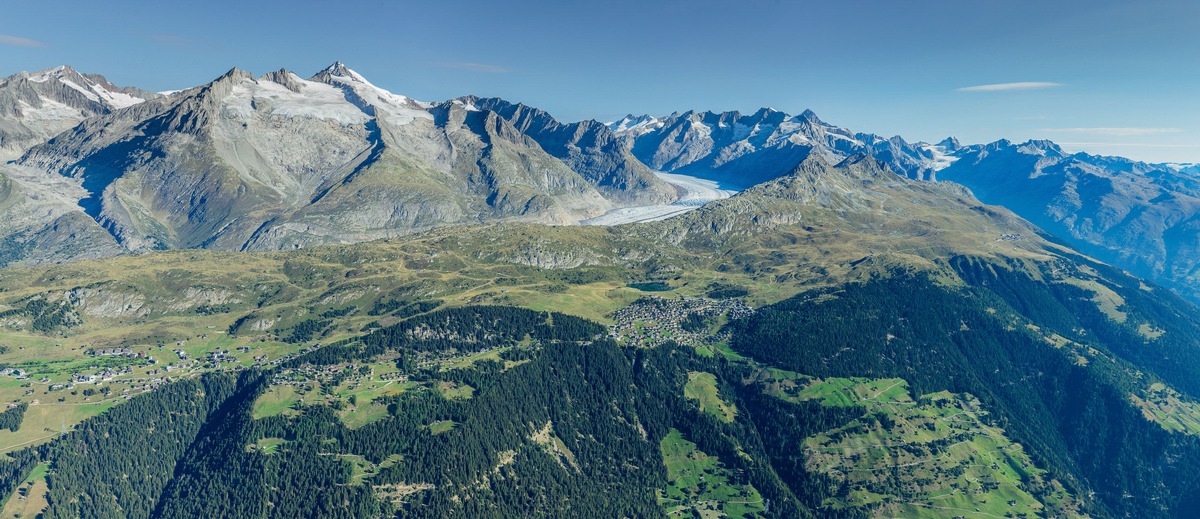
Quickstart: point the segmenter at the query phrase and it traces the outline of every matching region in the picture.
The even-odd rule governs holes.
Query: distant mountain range
[[[945,517],[1190,518],[1200,515],[1200,313],[1175,293],[1077,252],[1073,245],[1191,294],[1193,168],[1064,153],[1050,141],[964,145],[951,138],[933,145],[854,132],[822,122],[813,112],[697,113],[564,123],[530,106],[471,96],[433,104],[390,93],[337,62],[307,79],[285,70],[258,76],[235,69],[203,86],[84,111],[44,110],[79,89],[30,87],[27,74],[6,81],[23,89],[9,128],[28,128],[33,114],[68,129],[25,147],[0,168],[0,265],[0,273],[0,482],[2,514],[26,517],[305,517],[318,514],[346,517],[671,517],[682,515],[783,518]],[[60,77],[107,99],[65,68],[31,76]],[[599,227],[595,219],[639,223]]]
[[[752,114],[689,112],[662,117],[631,115],[606,125],[595,121],[563,123],[542,110],[505,100],[464,97],[439,103],[421,102],[383,90],[339,62],[306,79],[284,69],[258,77],[235,69],[206,85],[166,95],[113,86],[105,78],[64,67],[0,79],[0,152],[14,159],[0,171],[0,263],[42,263],[160,249],[276,250],[330,243],[349,243],[405,234],[443,225],[512,220],[571,225],[616,209],[668,203],[684,194],[654,171],[693,176],[745,188],[791,174],[810,156],[834,164],[856,156],[870,156],[883,167],[911,179],[961,182],[985,202],[1004,205],[1045,230],[1103,260],[1172,287],[1200,301],[1199,179],[1195,166],[1144,163],[1121,158],[1066,153],[1050,141],[964,145],[951,138],[932,144],[852,131],[826,123],[809,110],[795,116],[765,108]]]
[[[1200,170],[1196,165],[1151,164],[1118,157],[1066,153],[1056,144],[1042,139],[1019,143],[1002,140],[987,144],[964,146],[952,137],[935,144],[908,142],[898,136],[887,138],[867,133],[857,133],[822,122],[810,110],[795,116],[764,108],[753,114],[689,112],[662,118],[629,115],[609,125],[641,161],[655,169],[748,186],[787,174],[797,162],[813,155],[836,161],[855,154],[868,154],[897,173],[916,179],[957,182],[969,187],[984,202],[1004,206],[1075,247],[1136,274],[1170,286],[1194,301],[1200,301]]]

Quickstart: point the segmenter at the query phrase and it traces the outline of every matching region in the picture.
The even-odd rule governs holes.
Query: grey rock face
[[[1065,153],[1051,141],[1039,140],[1018,143],[1002,140],[990,144],[965,146],[952,137],[933,145],[853,132],[824,123],[809,111],[794,117],[765,108],[751,115],[686,112],[663,118],[629,116],[609,125],[638,158],[653,168],[748,186],[787,175],[797,165],[814,156],[833,163],[855,155],[867,155],[892,171],[912,179],[954,181],[969,187],[986,203],[1004,205],[1035,224],[1097,258],[1173,288],[1194,301],[1200,301],[1200,179],[1194,165],[1153,165],[1120,158]]]
[[[80,211],[75,199],[82,190],[68,179],[54,178],[42,172],[11,165],[0,165],[0,266],[23,262],[50,263],[79,259],[90,259],[114,256],[125,252],[110,234]]]
[[[871,134],[856,133],[822,122],[811,110],[795,116],[764,107],[754,114],[701,112],[688,112],[659,119],[647,116],[628,116],[609,125],[640,161],[655,169],[697,176],[746,187],[785,175],[808,156],[817,156],[835,162],[855,154],[869,153],[898,173],[914,178],[927,178],[935,162],[934,152],[917,144],[911,144],[898,137],[887,139]]]
[[[269,250],[329,243],[345,243],[400,235],[440,225],[508,219],[565,225],[602,214],[614,206],[593,184],[493,110],[468,109],[460,103],[427,104],[387,92],[338,62],[307,80],[283,69],[257,78],[244,71],[232,70],[210,84],[91,118],[26,153],[19,162],[22,171],[40,172],[46,185],[60,180],[72,186],[63,207],[72,206],[130,251],[199,247],[226,250]]]
[[[593,120],[574,123],[561,123],[544,111],[521,104],[514,104],[502,99],[466,97],[456,100],[463,106],[481,110],[489,110],[498,113],[523,133],[530,136],[548,153],[558,158],[598,188],[607,197],[631,205],[650,205],[672,202],[679,196],[674,188],[654,175],[652,171],[638,160],[609,127]]]
[[[86,75],[64,66],[33,73],[20,73],[0,80],[0,160],[9,160],[19,156],[28,149],[78,124],[86,118],[110,113],[162,95],[133,88],[121,88],[113,85],[100,75]]]
[[[864,180],[894,184],[894,178],[820,176],[848,168],[888,170],[908,179],[956,181],[970,188],[986,203],[1001,204],[1091,255],[1176,289],[1200,302],[1200,174],[1196,165],[1154,165],[1118,158],[1065,153],[1049,140],[965,146],[951,137],[933,145],[855,132],[826,123],[809,111],[794,116],[766,108],[752,114],[689,112],[663,118],[629,116],[608,126],[592,121],[566,124],[535,108],[498,99],[462,98],[443,103],[424,103],[380,89],[339,62],[306,80],[284,69],[258,77],[235,69],[209,84],[167,96],[112,85],[102,77],[64,67],[0,79],[0,162],[20,158],[0,167],[0,264],[61,261],[167,248],[273,250],[392,237],[443,225],[501,221],[571,224],[617,207],[669,203],[678,193],[652,173],[657,170],[694,175],[746,187],[788,176],[790,191],[769,201],[805,196],[809,206],[843,207],[848,214],[871,214],[871,204],[889,202],[856,195]],[[698,224],[725,233],[749,226],[793,221],[801,215],[771,205],[746,223],[730,217],[753,196],[722,203],[727,216]],[[953,184],[936,182],[926,187],[946,198],[971,198]],[[813,164],[842,164],[842,168],[817,167]]]

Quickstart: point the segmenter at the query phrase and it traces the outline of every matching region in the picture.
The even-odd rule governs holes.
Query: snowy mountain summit
[[[24,72],[0,79],[0,159],[7,160],[17,157],[30,147],[74,126],[89,117],[106,114],[138,104],[162,95],[133,88],[116,87],[101,75],[80,73],[67,65],[32,73]]]
[[[79,108],[60,123],[71,128],[23,151],[18,161],[0,167],[2,181],[21,202],[22,215],[43,216],[5,220],[5,206],[0,206],[0,236],[31,245],[16,260],[31,256],[43,262],[80,257],[80,246],[101,256],[159,249],[278,250],[330,243],[351,243],[406,234],[442,225],[502,221],[573,224],[643,200],[669,203],[679,196],[677,190],[641,165],[603,124],[561,124],[545,113],[499,100],[459,99],[429,104],[380,88],[339,61],[306,79],[284,68],[259,76],[234,68],[209,83],[163,96],[125,99],[105,83],[70,76],[70,84],[95,91],[95,100],[61,80],[54,91],[78,94],[66,101],[90,108],[90,118]],[[17,75],[13,81],[34,86],[57,81],[57,72]],[[33,243],[58,244],[52,249],[34,249]],[[76,238],[58,240],[63,229]],[[16,120],[28,121],[27,109]]]

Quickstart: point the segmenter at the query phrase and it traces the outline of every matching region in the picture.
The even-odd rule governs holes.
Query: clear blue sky
[[[1123,155],[1143,160],[1200,162],[1200,2],[1188,0],[998,0],[826,0],[818,2],[785,0],[399,1],[366,0],[318,1],[207,0],[200,2],[121,0],[5,0],[0,25],[0,75],[64,64],[105,75],[115,83],[160,91],[204,84],[235,65],[259,74],[285,67],[306,77],[339,58],[381,87],[422,100],[438,101],[461,95],[498,96],[540,107],[565,120],[612,119],[629,112],[660,115],[689,109],[751,111],[765,105],[796,114],[809,107],[826,121],[853,129],[932,142],[952,134],[967,142],[1050,137],[1070,150]],[[1022,88],[962,89],[1009,83],[1035,83]]]

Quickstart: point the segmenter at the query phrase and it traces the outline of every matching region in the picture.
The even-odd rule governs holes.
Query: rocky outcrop
[[[258,78],[237,68],[203,86],[90,119],[25,154],[18,164],[26,170],[44,172],[42,181],[71,183],[72,203],[129,251],[187,248],[230,250],[275,250],[330,243],[347,243],[401,235],[441,225],[510,220],[566,225],[602,214],[620,202],[614,193],[644,188],[640,185],[608,186],[609,199],[568,164],[543,150],[537,140],[494,111],[468,108],[459,102],[427,104],[385,91],[338,62],[307,80],[283,69]]]
[[[571,123],[561,123],[544,111],[518,103],[514,104],[502,99],[466,97],[458,99],[456,103],[469,109],[495,111],[523,133],[533,138],[542,149],[561,160],[600,190],[607,197],[625,205],[648,205],[668,203],[678,198],[676,189],[654,175],[650,169],[635,158],[624,142],[607,126],[593,120]]]
[[[64,66],[33,73],[20,73],[0,80],[0,162],[18,157],[28,149],[78,124],[89,117],[106,114],[162,96],[134,88],[121,88],[113,85],[100,75],[85,75],[69,67]]]

